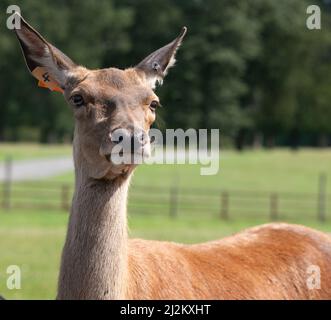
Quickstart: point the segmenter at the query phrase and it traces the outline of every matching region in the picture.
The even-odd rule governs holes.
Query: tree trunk
[[[300,136],[298,128],[294,128],[291,132],[290,135],[290,146],[292,150],[297,150],[299,148],[300,142]]]
[[[263,134],[259,132],[255,132],[253,135],[253,148],[258,150],[262,148],[263,140]]]
[[[244,149],[245,141],[246,134],[245,129],[240,129],[236,136],[235,141],[235,146],[238,151],[242,151]]]
[[[275,138],[274,134],[268,134],[267,136],[266,134],[265,143],[266,147],[271,149],[272,148],[276,147],[275,146]]]
[[[5,137],[4,134],[4,128],[1,124],[0,127],[0,142],[3,142]]]
[[[324,148],[328,147],[329,143],[329,138],[327,134],[325,133],[320,133],[318,137],[318,139],[317,143],[318,147]]]

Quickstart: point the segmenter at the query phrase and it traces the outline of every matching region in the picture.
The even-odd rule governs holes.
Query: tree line
[[[321,30],[310,30],[306,27],[308,0],[137,0],[57,0],[30,0],[16,2],[25,18],[52,43],[73,59],[77,63],[92,68],[117,67],[122,68],[133,66],[148,54],[172,40],[185,24],[188,28],[188,34],[177,56],[178,63],[165,80],[165,86],[156,89],[163,105],[157,124],[161,128],[220,128],[222,143],[233,145],[240,149],[249,146],[265,146],[284,145],[296,148],[301,145],[326,146],[331,143],[331,1],[314,1],[321,7]],[[28,74],[18,44],[12,31],[5,28],[7,6],[12,2],[5,0],[0,4],[3,28],[0,37],[0,141],[26,141],[59,142],[71,140],[73,123],[71,113],[64,103],[61,94],[38,88],[35,79]]]

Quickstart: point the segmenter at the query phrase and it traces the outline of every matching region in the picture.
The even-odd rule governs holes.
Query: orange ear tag
[[[39,87],[48,88],[52,91],[56,91],[61,93],[65,92],[64,91],[59,85],[49,74],[47,70],[43,67],[36,67],[32,72],[32,74],[35,78],[39,80],[38,85]]]

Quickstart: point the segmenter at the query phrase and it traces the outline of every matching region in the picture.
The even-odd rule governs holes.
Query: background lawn
[[[22,160],[33,159],[38,158],[67,156],[72,154],[72,146],[68,144],[69,145],[51,144],[38,144],[18,143],[14,144],[10,143],[0,143],[0,162],[4,161],[8,156],[15,160]]]

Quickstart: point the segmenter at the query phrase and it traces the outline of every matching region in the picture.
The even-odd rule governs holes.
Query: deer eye
[[[70,98],[72,102],[76,107],[80,107],[84,105],[85,103],[84,99],[80,94],[76,94],[74,95]]]
[[[159,106],[160,108],[160,103],[158,102],[159,101],[153,100],[150,105],[150,108],[154,113],[155,111]]]

